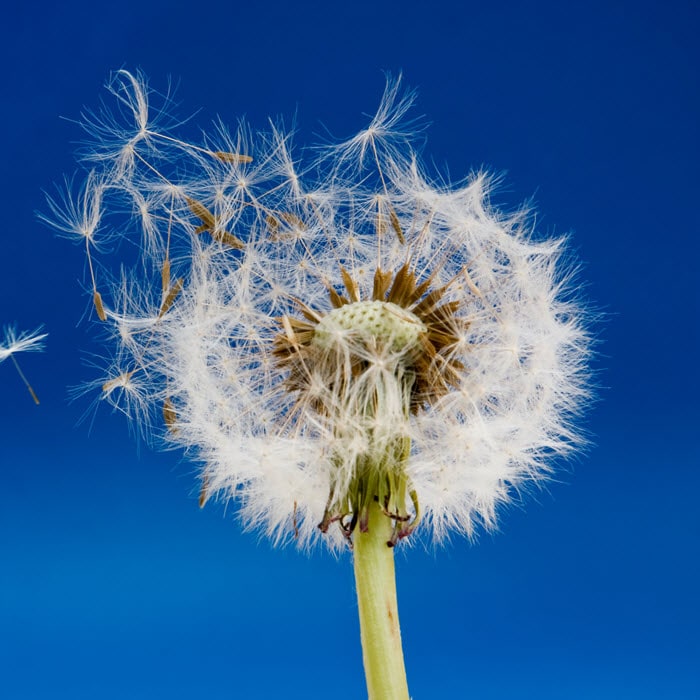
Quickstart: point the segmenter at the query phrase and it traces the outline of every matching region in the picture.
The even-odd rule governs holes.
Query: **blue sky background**
[[[542,232],[571,232],[591,298],[608,316],[600,332],[601,401],[585,419],[596,445],[542,494],[503,514],[500,533],[426,552],[415,548],[398,554],[399,594],[409,683],[414,699],[690,699],[700,697],[698,397],[699,393],[698,178],[698,8],[692,1],[475,2],[208,2],[181,4],[156,0],[123,0],[118,5],[68,1],[55,5],[31,3],[5,11],[0,36],[2,71],[0,198],[5,214],[0,250],[0,320],[30,330],[43,323],[50,334],[46,354],[18,356],[43,402],[35,407],[8,362],[0,367],[0,698],[29,699],[276,698],[365,697],[350,558],[275,549],[254,534],[243,534],[231,513],[216,505],[198,510],[192,466],[176,453],[157,453],[131,439],[123,420],[102,407],[92,424],[76,425],[91,401],[67,402],[67,387],[93,378],[84,361],[95,348],[95,326],[81,321],[88,301],[81,291],[83,254],[35,220],[46,189],[74,169],[73,152],[82,132],[74,122],[83,107],[96,106],[110,70],[142,68],[156,88],[165,89],[170,76],[178,85],[179,113],[204,127],[217,115],[232,124],[242,115],[261,128],[268,116],[296,117],[300,146],[325,130],[343,137],[364,126],[383,89],[383,70],[398,71],[420,92],[415,113],[429,120],[427,155],[457,178],[482,165],[507,174],[498,198],[512,206],[534,197]]]

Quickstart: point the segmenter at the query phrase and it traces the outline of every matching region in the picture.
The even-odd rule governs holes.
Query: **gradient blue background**
[[[30,330],[43,322],[50,335],[46,354],[18,357],[43,401],[34,407],[9,362],[0,366],[0,698],[23,699],[361,698],[365,695],[350,558],[275,549],[254,534],[242,534],[230,509],[197,507],[192,467],[177,453],[157,453],[131,439],[123,420],[102,407],[92,424],[75,425],[90,401],[67,403],[67,387],[94,377],[84,360],[96,349],[94,325],[79,322],[88,305],[79,283],[83,276],[83,253],[36,222],[45,189],[74,169],[72,152],[82,133],[72,121],[84,106],[95,106],[111,69],[142,68],[158,89],[174,77],[182,117],[202,108],[194,123],[205,127],[216,114],[231,124],[242,115],[262,128],[268,115],[297,116],[299,145],[325,130],[343,137],[364,126],[383,89],[382,69],[404,72],[406,83],[419,89],[417,110],[431,123],[426,154],[457,178],[481,164],[507,175],[497,200],[513,205],[534,196],[540,229],[551,234],[572,231],[589,296],[608,317],[599,327],[601,402],[586,418],[596,446],[538,497],[503,514],[500,533],[426,552],[416,548],[398,555],[400,605],[410,686],[414,699],[688,699],[700,697],[699,521],[698,224],[698,9],[693,2],[389,2],[176,2],[123,0],[116,4],[67,1],[55,7],[42,3],[5,11],[0,36],[2,79],[0,198],[5,216],[0,237],[0,320]]]

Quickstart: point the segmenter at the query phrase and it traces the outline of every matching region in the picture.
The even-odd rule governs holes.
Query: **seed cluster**
[[[538,236],[526,211],[499,212],[489,201],[494,180],[481,171],[454,185],[430,174],[400,124],[411,99],[392,81],[369,127],[344,142],[324,145],[310,160],[292,153],[290,135],[277,128],[254,134],[245,124],[233,133],[220,124],[196,143],[184,137],[187,128],[168,114],[169,104],[154,112],[143,76],[118,70],[108,87],[116,99],[116,110],[85,114],[84,125],[92,140],[92,160],[78,190],[74,179],[48,200],[49,220],[58,230],[83,244],[87,284],[96,317],[111,338],[103,371],[94,383],[103,399],[128,415],[136,431],[182,447],[201,461],[201,504],[212,498],[235,501],[243,522],[279,541],[293,535],[302,546],[318,539],[319,527],[331,549],[367,525],[367,509],[376,500],[394,524],[392,544],[409,534],[423,511],[425,531],[438,541],[456,532],[471,536],[478,527],[495,528],[498,507],[550,474],[553,458],[569,454],[581,443],[574,419],[589,395],[587,365],[590,339],[565,254],[565,240]]]

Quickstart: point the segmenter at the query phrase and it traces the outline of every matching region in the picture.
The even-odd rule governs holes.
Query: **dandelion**
[[[19,376],[36,404],[40,403],[37,395],[22,371],[15,357],[15,353],[26,352],[39,351],[43,350],[43,342],[47,335],[38,329],[30,333],[24,332],[18,334],[13,327],[9,326],[4,329],[4,337],[3,341],[0,345],[0,363],[9,358],[12,362]]]
[[[422,534],[433,541],[496,527],[498,507],[549,477],[555,459],[570,454],[581,442],[573,420],[588,397],[586,364],[590,343],[582,308],[572,291],[572,269],[564,264],[565,240],[536,236],[527,211],[501,213],[488,202],[493,180],[481,172],[454,186],[428,176],[400,120],[412,101],[391,81],[371,126],[350,140],[322,148],[304,168],[291,154],[288,135],[280,128],[252,137],[244,125],[233,135],[220,126],[196,145],[155,126],[165,120],[153,112],[144,78],[120,71],[109,86],[135,129],[121,126],[116,116],[87,126],[98,139],[92,169],[78,200],[83,206],[51,207],[59,229],[79,232],[92,223],[88,243],[111,215],[111,235],[131,243],[111,251],[112,269],[127,270],[101,282],[98,315],[112,330],[114,353],[102,390],[139,419],[159,413],[166,441],[186,448],[201,465],[201,504],[212,498],[236,500],[244,524],[261,529],[276,542],[294,539],[304,547],[316,541],[353,551],[366,673],[370,698],[407,698],[394,585],[393,547]],[[95,268],[90,259],[91,285],[96,294]],[[101,255],[100,270],[110,269]]]

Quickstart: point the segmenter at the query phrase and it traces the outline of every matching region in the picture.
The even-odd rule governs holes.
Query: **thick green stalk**
[[[360,621],[362,648],[369,700],[409,700],[400,633],[394,567],[394,549],[386,544],[392,537],[393,524],[375,501],[369,505],[368,532],[361,532],[358,527],[353,535],[354,566]]]

